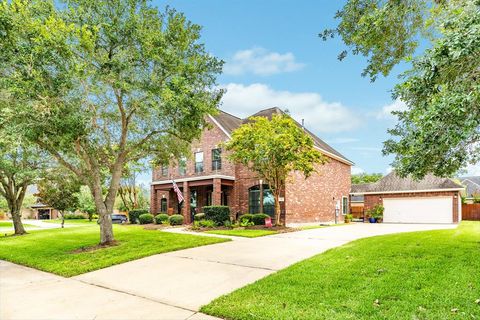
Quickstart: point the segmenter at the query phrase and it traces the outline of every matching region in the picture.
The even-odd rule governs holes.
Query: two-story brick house
[[[235,164],[228,160],[221,144],[231,138],[231,132],[247,121],[222,111],[217,115],[208,117],[213,128],[204,131],[200,139],[192,144],[192,159],[180,159],[169,166],[160,167],[153,170],[151,189],[151,212],[155,214],[161,212],[180,213],[184,215],[186,223],[191,222],[192,212],[202,212],[202,207],[208,205],[227,205],[231,208],[232,216],[238,216],[238,214],[263,212],[274,216],[274,200],[268,186],[258,176],[243,165]],[[289,225],[339,221],[343,221],[343,215],[348,212],[348,200],[351,184],[351,167],[353,163],[312,133],[305,130],[314,139],[315,147],[329,159],[328,163],[319,167],[316,173],[306,179],[299,172],[292,172],[281,199],[282,219]],[[173,190],[172,178],[177,183],[186,200],[183,206],[179,208],[177,198]],[[271,118],[273,114],[283,112],[277,108],[270,108],[259,112],[252,116],[263,116]]]

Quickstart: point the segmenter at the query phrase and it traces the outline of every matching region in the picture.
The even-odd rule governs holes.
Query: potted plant
[[[347,214],[344,219],[345,223],[349,223],[351,222],[353,218],[352,214]]]
[[[383,205],[379,204],[376,204],[372,209],[368,210],[369,222],[372,223],[382,222],[383,221],[383,217],[384,209]]]

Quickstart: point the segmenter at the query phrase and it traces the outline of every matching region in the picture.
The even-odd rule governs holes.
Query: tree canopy
[[[351,176],[351,180],[352,184],[353,184],[374,183],[375,182],[379,181],[384,176],[380,173],[374,173],[370,174],[366,173],[361,173],[359,174],[354,174]]]
[[[394,66],[403,61],[411,63],[411,69],[401,75],[401,82],[393,89],[393,98],[406,102],[407,110],[402,112],[395,112],[399,120],[398,124],[388,132],[393,136],[384,144],[384,154],[395,154],[393,165],[397,173],[404,176],[410,174],[417,178],[421,178],[429,172],[442,176],[449,176],[468,165],[477,164],[479,160],[480,120],[480,89],[478,80],[480,67],[480,2],[476,0],[455,0],[445,1],[409,0],[403,1],[381,0],[350,0],[336,16],[341,21],[335,29],[325,31],[320,35],[325,39],[332,36],[339,35],[354,54],[361,54],[369,58],[363,74],[374,80],[379,74],[388,75]],[[423,52],[419,52],[419,44],[427,39],[431,45]],[[341,59],[345,57],[345,52],[340,54]]]
[[[115,0],[107,1],[85,0],[54,1],[36,0],[31,1],[13,0],[1,2],[0,8],[0,91],[10,98],[0,105],[0,118],[17,128],[17,132],[53,156],[59,163],[73,172],[81,182],[90,188],[100,220],[101,243],[111,243],[114,239],[110,216],[126,164],[149,157],[154,162],[164,162],[187,151],[189,143],[200,135],[206,124],[205,115],[216,112],[223,91],[216,89],[216,75],[221,72],[222,63],[206,51],[200,41],[200,26],[192,23],[182,14],[170,9],[160,12],[145,0]]]
[[[299,171],[307,178],[317,170],[317,165],[324,164],[327,160],[314,146],[313,139],[287,114],[277,114],[272,116],[271,120],[265,117],[251,117],[248,123],[241,126],[232,133],[232,139],[226,143],[226,149],[230,152],[228,157],[235,162],[243,164],[258,174],[259,178],[264,180],[270,187],[275,198],[275,213],[276,223],[280,225],[280,205],[279,198],[284,191],[287,180],[292,171]]]

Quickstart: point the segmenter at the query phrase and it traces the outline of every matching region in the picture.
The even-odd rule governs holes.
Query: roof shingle
[[[276,107],[266,109],[262,110],[244,119],[242,119],[220,110],[220,113],[212,117],[230,134],[237,128],[242,124],[250,122],[250,117],[266,117],[270,120],[274,114],[286,114],[280,108]],[[348,159],[325,142],[306,128],[303,129],[307,132],[312,138],[316,147],[341,159],[348,163],[353,165],[352,161]],[[301,124],[294,120],[297,125],[301,127]]]
[[[352,185],[352,194],[373,193],[377,193],[401,191],[413,191],[430,190],[453,189],[461,189],[463,187],[452,180],[448,178],[442,178],[430,174],[426,176],[421,180],[416,180],[410,177],[403,178],[399,176],[394,172],[392,172],[380,180],[374,183],[360,184]]]

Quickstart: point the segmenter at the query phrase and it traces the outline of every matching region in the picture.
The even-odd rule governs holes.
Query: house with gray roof
[[[480,176],[470,176],[468,177],[461,177],[460,179],[461,183],[465,188],[463,195],[465,198],[466,203],[472,203],[474,202],[474,198],[480,198]]]
[[[364,196],[364,208],[366,211],[378,205],[383,205],[384,209],[384,214],[383,221],[394,223],[458,223],[461,219],[461,193],[464,189],[463,186],[448,178],[442,178],[429,174],[420,180],[416,180],[411,177],[402,177],[393,172],[374,183],[352,185],[351,196],[355,197]]]

